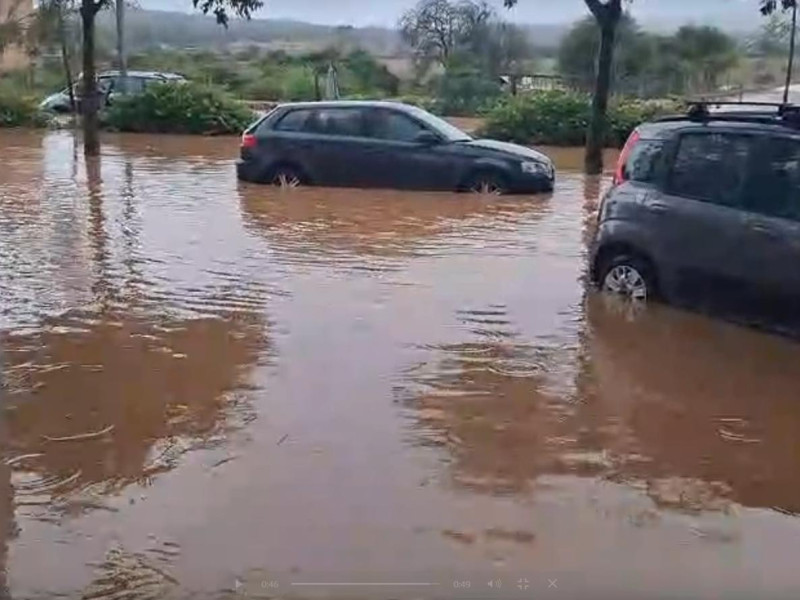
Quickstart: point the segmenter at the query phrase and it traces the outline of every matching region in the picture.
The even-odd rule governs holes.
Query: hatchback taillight
[[[241,141],[241,149],[251,149],[257,147],[257,139],[255,135],[247,132],[243,134]]]
[[[626,165],[636,144],[640,139],[640,134],[635,130],[629,137],[620,154],[618,160],[613,180],[615,186],[620,184],[627,180]]]

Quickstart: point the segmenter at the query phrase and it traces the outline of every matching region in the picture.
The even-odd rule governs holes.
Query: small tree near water
[[[609,95],[611,88],[611,77],[614,53],[614,44],[618,26],[622,18],[622,0],[583,0],[597,21],[601,36],[597,74],[593,98],[591,118],[587,134],[585,169],[588,174],[600,174],[603,168],[602,151]],[[756,0],[762,14],[769,15],[779,9],[788,10],[797,10],[799,0]],[[510,8],[516,5],[519,0],[504,0],[505,6]],[[790,77],[791,71],[786,76]]]
[[[602,154],[605,135],[608,105],[611,86],[611,79],[615,40],[618,26],[622,18],[622,0],[584,0],[587,6],[597,22],[600,32],[600,43],[597,73],[593,98],[591,116],[587,134],[585,165],[585,169],[588,174],[600,174],[603,169],[603,158]],[[518,0],[504,0],[505,6],[510,7],[516,5]]]
[[[99,120],[100,98],[96,83],[95,48],[95,21],[99,11],[111,5],[114,0],[81,0],[79,12],[81,17],[83,62],[82,100],[84,147],[84,154],[93,156],[99,154]],[[192,0],[193,6],[204,14],[213,14],[220,25],[227,26],[230,12],[236,16],[249,19],[253,11],[263,6],[263,0]]]

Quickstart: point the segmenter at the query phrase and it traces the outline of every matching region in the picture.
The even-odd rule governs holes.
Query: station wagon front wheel
[[[622,255],[613,258],[605,264],[598,279],[600,284],[601,290],[605,293],[616,295],[637,302],[644,302],[656,295],[655,282],[650,266],[647,262],[635,256]]]
[[[483,171],[474,174],[469,180],[466,187],[467,191],[478,194],[487,195],[502,195],[508,193],[508,187],[504,178],[499,174],[489,171]]]

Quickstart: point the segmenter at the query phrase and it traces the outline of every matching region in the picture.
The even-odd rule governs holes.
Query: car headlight
[[[534,161],[527,161],[520,164],[521,168],[524,173],[536,175],[550,176],[552,173],[552,169],[546,163]]]

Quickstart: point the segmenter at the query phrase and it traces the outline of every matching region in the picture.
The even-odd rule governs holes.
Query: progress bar
[[[418,582],[291,582],[290,586],[323,587],[335,586],[344,587],[397,587],[401,586],[408,587],[428,587],[440,585],[438,583]]]

